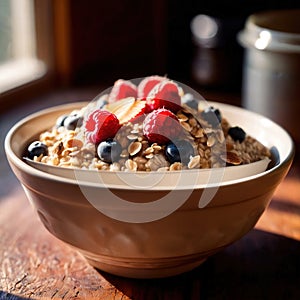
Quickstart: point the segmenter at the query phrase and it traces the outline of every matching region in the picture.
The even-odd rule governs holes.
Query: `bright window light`
[[[36,49],[36,36],[34,14],[34,0],[0,0],[0,94],[7,91],[42,77],[46,71],[46,67],[44,63],[37,58]]]

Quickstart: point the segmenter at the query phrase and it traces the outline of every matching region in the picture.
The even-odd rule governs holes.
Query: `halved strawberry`
[[[148,95],[150,91],[154,88],[154,86],[165,80],[167,80],[167,78],[162,76],[154,75],[155,76],[150,76],[143,79],[139,84],[137,88],[137,92],[138,98],[143,99],[145,99]]]
[[[116,115],[121,125],[127,122],[133,122],[139,117],[144,114],[146,105],[146,101],[144,100],[137,100],[133,97],[129,97],[124,99],[123,99],[113,103],[109,103],[109,104],[105,106],[105,109],[110,112]]]
[[[175,113],[181,108],[181,100],[180,91],[177,85],[177,84],[170,80],[165,80],[160,83],[154,86],[154,87],[150,92],[146,99],[147,105],[147,112],[148,112],[161,108],[165,108]]]
[[[115,82],[113,87],[110,93],[108,98],[108,102],[111,103],[115,102],[121,99],[123,99],[129,97],[137,97],[137,87],[131,81],[127,80],[120,79]]]

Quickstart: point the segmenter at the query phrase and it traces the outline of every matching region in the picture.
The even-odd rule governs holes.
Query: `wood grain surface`
[[[164,279],[146,280],[139,280],[123,278],[111,275],[95,269],[89,265],[81,255],[48,233],[44,228],[27,200],[23,191],[18,184],[7,197],[0,202],[0,299],[134,299],[300,299],[300,291],[299,287],[300,279],[300,181],[299,170],[294,166],[290,173],[277,190],[268,209],[263,215],[256,227],[240,240],[210,258],[199,267],[192,271],[181,275]]]

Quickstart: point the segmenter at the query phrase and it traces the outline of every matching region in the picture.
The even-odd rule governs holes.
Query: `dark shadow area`
[[[0,292],[0,300],[4,299],[7,300],[24,300],[29,299],[31,298],[26,298],[17,296],[10,293],[5,292],[1,291]]]
[[[131,299],[228,299],[300,299],[300,291],[299,287],[300,279],[300,242],[292,239],[258,230],[253,230],[244,237],[235,243],[219,253],[211,257],[199,267],[192,271],[181,275],[163,279],[158,279],[144,280],[123,278],[102,272],[100,272],[102,276]]]
[[[300,204],[293,203],[289,202],[284,202],[277,199],[275,200],[277,201],[271,201],[269,207],[271,209],[283,212],[285,212],[296,215],[300,215]]]

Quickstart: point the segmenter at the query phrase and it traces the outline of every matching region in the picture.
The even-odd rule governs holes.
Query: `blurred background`
[[[6,133],[13,124],[26,115],[42,108],[62,103],[83,100],[91,100],[104,89],[113,85],[114,81],[120,78],[127,79],[157,74],[163,75],[191,86],[206,98],[240,105],[243,61],[243,49],[237,42],[236,35],[243,27],[248,16],[255,12],[273,9],[300,8],[299,0],[274,0],[270,1],[252,0],[212,1],[196,0],[154,0],[150,1],[130,0],[100,1],[92,0],[0,0],[0,142],[0,196],[6,194],[14,181],[4,156],[3,143]]]
[[[295,0],[278,1],[240,0],[231,1],[159,0],[146,1],[128,0],[103,1],[91,0],[87,1],[79,0],[0,0],[0,64],[2,65],[9,60],[16,59],[31,60],[31,69],[35,68],[37,73],[30,78],[38,77],[48,79],[48,87],[52,88],[93,84],[111,83],[118,78],[142,77],[148,74],[165,74],[174,79],[188,82],[192,81],[205,87],[220,88],[239,92],[241,73],[241,57],[242,49],[237,45],[236,33],[243,28],[246,18],[254,12],[271,9],[295,8],[300,7],[299,1]],[[220,67],[214,70],[215,77],[195,75],[195,63],[199,62],[199,49],[202,50],[200,60],[204,69],[208,67]],[[192,26],[192,19],[198,15],[205,15],[209,18],[198,19],[198,24]],[[226,70],[230,71],[223,79],[223,85],[217,77]],[[4,88],[1,89],[1,98],[5,97]],[[34,59],[39,60],[40,64],[33,64]],[[218,31],[217,36],[213,36],[214,31]]]

